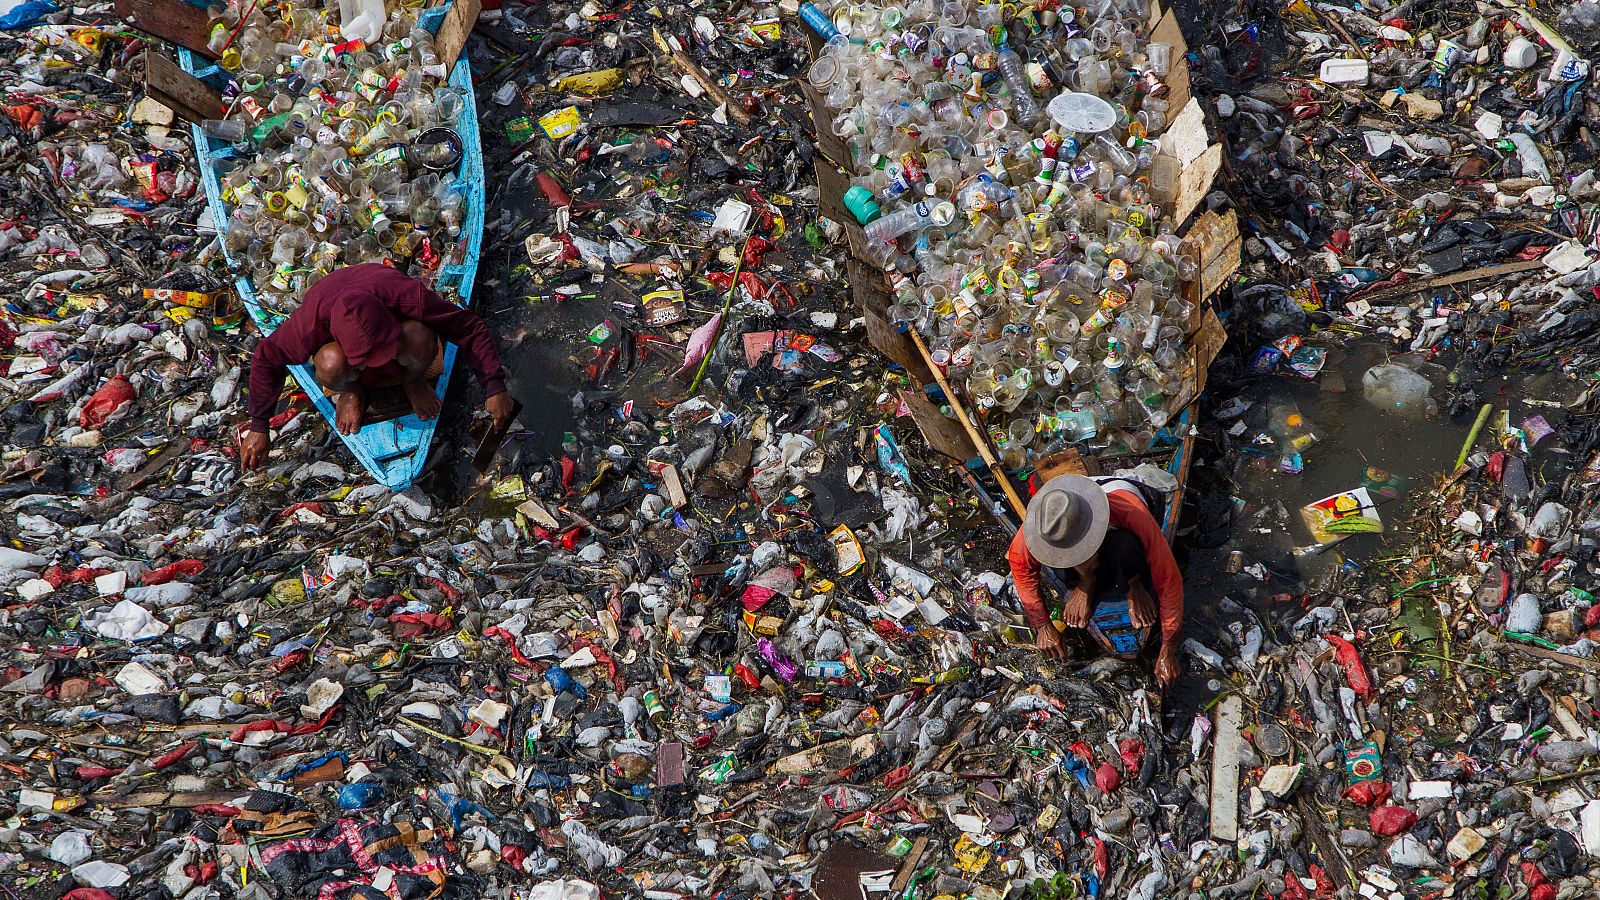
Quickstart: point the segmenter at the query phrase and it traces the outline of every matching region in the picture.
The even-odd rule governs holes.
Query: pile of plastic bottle
[[[1150,10],[1147,0],[1101,0],[1073,6],[923,0],[893,5],[825,2],[803,4],[800,17],[827,43],[806,76],[837,116],[822,124],[847,144],[856,176],[844,202],[865,230],[872,261],[886,270],[895,298],[891,319],[924,335],[933,359],[979,410],[1008,463],[1016,465],[1076,442],[1103,453],[1143,452],[1168,420],[1167,402],[1178,392],[1186,353],[1183,327],[1195,312],[1179,292],[1180,281],[1194,278],[1197,263],[1182,254],[1163,209],[1177,193],[1181,162],[1160,152],[1158,137],[1170,121],[1165,80],[1172,64],[1172,46],[1148,41]]]
[[[335,268],[387,258],[416,262],[411,272],[427,279],[443,265],[457,261],[467,242],[460,228],[466,205],[466,185],[454,176],[462,153],[461,137],[454,129],[466,98],[450,87],[428,31],[418,26],[419,3],[401,3],[386,11],[382,0],[342,0],[336,11],[252,0],[230,0],[228,7],[213,7],[208,44],[232,79],[228,117],[201,123],[211,141],[231,146],[215,163],[230,214],[224,240],[230,257],[252,281],[264,306],[284,314],[293,309],[306,288]]]

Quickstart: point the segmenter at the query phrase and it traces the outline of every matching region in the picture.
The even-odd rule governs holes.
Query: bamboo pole
[[[1455,463],[1455,468],[1460,469],[1466,462],[1472,447],[1476,442],[1482,429],[1493,409],[1493,404],[1486,403],[1481,408]]]
[[[999,484],[1019,519],[1026,518],[1026,505],[1016,492],[1003,468],[990,451],[986,436],[976,430],[959,398],[951,388],[942,370],[932,362],[930,353],[920,334],[913,328],[908,330],[920,354],[949,403],[953,412],[973,443],[980,457]]]

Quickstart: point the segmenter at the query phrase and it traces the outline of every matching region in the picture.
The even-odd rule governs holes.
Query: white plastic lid
[[[1065,92],[1050,101],[1047,110],[1052,119],[1063,128],[1082,134],[1095,134],[1109,130],[1115,125],[1117,118],[1115,108],[1105,100],[1095,95],[1075,92]]]

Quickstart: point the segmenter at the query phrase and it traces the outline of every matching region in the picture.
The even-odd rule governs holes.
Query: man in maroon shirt
[[[427,376],[441,349],[440,339],[457,344],[486,393],[485,408],[499,427],[512,414],[513,402],[506,391],[505,376],[487,327],[479,317],[446,301],[419,281],[380,263],[365,263],[331,272],[307,291],[300,307],[256,348],[251,363],[249,401],[250,429],[242,441],[241,463],[252,470],[265,461],[270,446],[269,425],[290,364],[312,363],[318,382],[334,394],[337,430],[348,435],[360,431],[368,387],[399,382],[420,419],[427,420],[437,415],[441,404]]]

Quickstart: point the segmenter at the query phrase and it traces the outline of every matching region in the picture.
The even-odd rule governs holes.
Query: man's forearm
[[[1040,590],[1039,572],[1019,572],[1013,569],[1013,578],[1018,596],[1025,618],[1030,626],[1037,630],[1048,626],[1050,621],[1049,612]]]
[[[1163,595],[1160,601],[1161,632],[1164,645],[1169,646],[1175,646],[1181,635],[1183,623],[1183,598],[1181,593],[1174,597]]]
[[[275,411],[278,398],[282,391],[287,375],[286,367],[274,359],[270,346],[264,342],[257,346],[253,354],[250,368],[248,410],[250,422],[249,430],[267,434],[270,429],[270,421]]]
[[[431,328],[444,339],[457,345],[488,397],[507,391],[505,373],[486,323],[475,313],[449,303],[431,291],[424,288],[419,300],[413,300],[401,306],[402,313],[410,311],[405,308],[416,302],[415,318]]]

